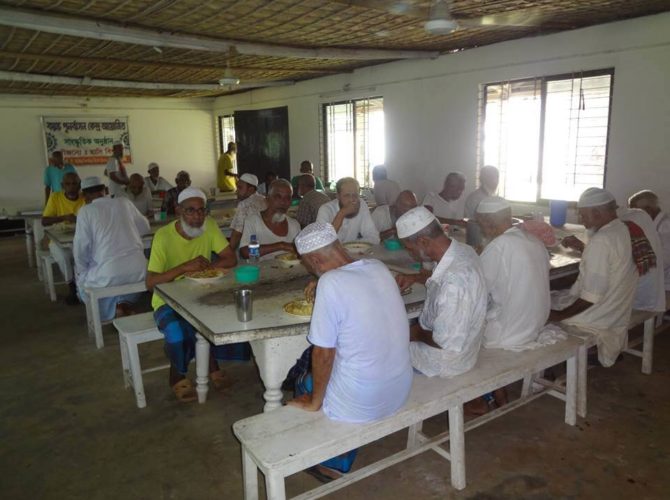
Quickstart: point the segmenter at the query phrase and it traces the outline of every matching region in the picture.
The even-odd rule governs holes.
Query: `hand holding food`
[[[207,259],[202,256],[199,256],[195,258],[182,264],[182,271],[185,273],[201,271],[207,269],[211,267],[211,263]]]
[[[318,282],[315,280],[311,280],[306,286],[304,291],[305,299],[308,303],[314,303],[317,284]]]
[[[417,275],[405,274],[400,273],[395,276],[396,282],[400,290],[404,290],[408,288],[416,282]]]
[[[566,237],[561,241],[561,245],[567,248],[571,248],[580,252],[583,252],[584,248],[584,243],[576,237],[572,235]]]

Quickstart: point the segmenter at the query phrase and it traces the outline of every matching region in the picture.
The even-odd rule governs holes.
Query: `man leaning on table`
[[[68,172],[63,176],[62,191],[51,193],[43,212],[42,222],[44,226],[60,223],[74,224],[79,210],[84,206],[85,202],[80,190],[81,184],[79,177],[75,172]],[[65,280],[69,286],[69,294],[66,298],[67,305],[77,305],[79,302],[74,278],[72,250],[62,247],[51,241],[49,247],[50,254],[56,262]]]
[[[638,265],[643,272],[648,263],[648,252],[637,253],[639,260],[633,258],[632,239],[639,241],[641,230],[637,225],[628,226],[617,217],[617,204],[612,194],[602,188],[588,188],[580,197],[577,205],[580,218],[591,237],[586,245],[574,236],[565,237],[562,244],[582,253],[577,280],[570,289],[552,293],[552,309],[549,320],[575,326],[590,332],[596,336],[598,351],[598,359],[604,367],[613,366],[624,346],[634,297],[638,281]]]
[[[343,243],[358,241],[363,241],[373,244],[380,243],[379,233],[373,221],[368,207],[365,201],[360,198],[360,187],[358,181],[350,177],[346,177],[337,181],[336,186],[337,198],[319,207],[316,222],[331,223],[336,230],[339,240]]]
[[[330,419],[347,422],[368,422],[381,419],[393,414],[405,404],[411,387],[412,375],[408,348],[409,330],[404,303],[391,273],[383,263],[373,259],[353,260],[342,246],[332,224],[316,222],[302,230],[295,240],[296,247],[306,268],[319,277],[308,338],[313,347],[311,358],[312,372],[312,390],[287,403],[309,411],[317,411],[322,408],[325,415]],[[321,465],[347,473],[357,453],[353,451],[325,462]],[[332,478],[337,473],[321,467],[314,474],[322,479]]]
[[[143,282],[145,278],[147,261],[144,256],[142,236],[150,231],[149,222],[127,198],[123,197],[112,198],[105,195],[106,187],[99,177],[86,177],[81,184],[87,204],[79,212],[73,244],[73,251],[77,286],[80,297],[85,304],[89,300],[85,288],[98,288]],[[141,298],[141,292],[99,299],[100,316],[102,321],[108,321],[116,317],[133,313],[133,305]]]
[[[248,246],[252,235],[256,236],[259,247],[260,256],[261,260],[267,260],[283,252],[295,252],[293,242],[296,236],[300,231],[300,224],[294,219],[287,216],[287,212],[291,205],[292,197],[292,188],[290,182],[284,179],[274,180],[270,186],[267,198],[267,209],[259,213],[250,214],[245,221],[243,232],[240,242],[240,256],[245,259],[249,257],[249,250]]]
[[[437,262],[432,275],[426,282],[426,299],[418,322],[410,328],[410,353],[412,364],[417,370],[428,376],[451,377],[468,371],[476,364],[484,332],[488,296],[485,279],[479,259],[472,248],[448,238],[435,216],[424,207],[416,207],[399,218],[396,224],[398,236],[412,256],[418,260]],[[400,274],[396,279],[401,288],[406,288],[414,282],[414,276]]]
[[[168,224],[157,231],[153,239],[146,280],[147,289],[152,290],[157,285],[183,278],[186,273],[201,271],[211,268],[230,268],[236,265],[236,256],[213,218],[206,216],[206,196],[202,191],[190,187],[181,191],[178,198],[178,219]],[[183,402],[194,401],[197,397],[191,381],[186,378],[190,361],[195,357],[196,332],[193,326],[162,300],[158,294],[153,292],[152,303],[156,324],[165,337],[165,350],[170,362],[169,382],[178,401]],[[216,359],[240,359],[248,357],[248,344],[233,344],[229,346],[212,347],[210,361],[210,378],[217,389],[223,388],[224,383],[223,372],[219,370]],[[213,252],[219,258],[214,262],[210,261]]]

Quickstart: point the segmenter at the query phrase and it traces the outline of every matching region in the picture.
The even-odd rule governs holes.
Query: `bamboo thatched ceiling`
[[[217,96],[255,86],[275,85],[343,72],[396,59],[431,56],[517,38],[531,36],[656,13],[670,10],[670,0],[452,0],[449,10],[463,25],[449,35],[432,35],[423,28],[431,6],[430,1],[321,0],[0,0],[0,93],[91,96],[167,96],[184,97]],[[470,26],[470,22],[483,16],[514,16],[525,21],[506,27]],[[242,83],[237,87],[217,86],[227,67]]]

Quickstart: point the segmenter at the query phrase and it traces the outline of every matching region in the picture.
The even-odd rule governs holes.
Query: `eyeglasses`
[[[182,210],[182,213],[189,216],[196,215],[205,215],[207,211],[205,207],[199,208],[198,208],[189,207]]]

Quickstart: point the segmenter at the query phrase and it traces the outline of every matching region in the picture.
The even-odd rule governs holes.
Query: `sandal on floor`
[[[195,401],[197,400],[197,394],[190,380],[188,379],[183,379],[178,382],[171,387],[176,397],[177,401],[185,403]]]
[[[305,472],[313,477],[323,484],[328,483],[334,481],[336,478],[326,474],[322,471],[325,467],[317,465],[304,470]],[[328,469],[329,473],[331,470],[334,476],[338,472],[331,469]],[[341,474],[338,475],[341,477]]]
[[[210,380],[214,389],[218,391],[222,391],[226,389],[231,387],[234,383],[230,378],[226,376],[224,370],[218,370],[210,373],[209,376]]]

